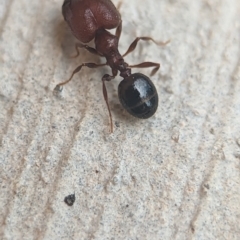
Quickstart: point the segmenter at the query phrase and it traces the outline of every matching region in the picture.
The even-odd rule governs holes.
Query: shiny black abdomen
[[[155,87],[151,80],[145,75],[139,73],[135,73],[121,81],[118,87],[118,93],[119,99],[122,105],[129,113],[135,117],[145,119],[150,117],[156,112],[158,105],[158,95]]]

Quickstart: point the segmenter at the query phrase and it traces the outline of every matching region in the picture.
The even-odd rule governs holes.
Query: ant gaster
[[[80,71],[82,67],[95,68],[109,65],[112,70],[112,75],[106,74],[102,77],[103,89],[103,94],[109,113],[111,128],[111,133],[113,130],[112,117],[108,102],[107,89],[106,91],[105,81],[109,81],[113,79],[117,76],[118,70],[123,78],[118,87],[118,93],[119,99],[122,105],[129,113],[135,117],[145,119],[150,117],[156,112],[158,105],[158,95],[155,87],[151,80],[146,76],[140,73],[131,74],[131,68],[143,68],[154,67],[151,73],[151,77],[160,67],[160,63],[145,62],[135,65],[128,65],[122,58],[134,50],[139,40],[152,41],[157,44],[167,44],[165,43],[158,43],[150,37],[137,37],[129,47],[125,54],[121,55],[118,50],[118,43],[122,29],[122,24],[121,15],[110,0],[64,0],[62,8],[62,12],[65,20],[68,24],[74,36],[82,42],[76,44],[77,57],[80,54],[78,48],[83,48],[93,54],[106,58],[106,63],[102,64],[90,63],[83,63],[74,70],[70,78],[66,81],[58,84],[54,90],[58,91],[62,90],[61,86],[69,82],[76,73]],[[95,43],[95,49],[82,43],[87,43],[94,39]],[[112,29],[116,28],[115,36],[105,29]]]

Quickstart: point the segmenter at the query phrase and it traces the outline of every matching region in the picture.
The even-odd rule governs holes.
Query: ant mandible
[[[67,81],[57,84],[54,90],[57,91],[61,91],[62,87],[72,79],[75,73],[79,72],[83,67],[96,68],[109,65],[112,70],[112,75],[106,74],[102,77],[103,94],[109,113],[111,128],[111,132],[113,132],[112,115],[109,107],[108,98],[105,82],[114,79],[118,72],[118,70],[123,78],[118,87],[118,93],[119,99],[122,105],[129,113],[135,117],[143,119],[149,118],[156,112],[158,105],[158,95],[155,87],[151,80],[146,76],[140,73],[131,74],[131,68],[143,68],[154,67],[151,73],[151,76],[156,73],[160,67],[160,63],[149,62],[145,62],[135,65],[128,65],[123,58],[124,57],[135,49],[139,40],[148,41],[152,41],[157,44],[167,44],[165,43],[158,43],[150,37],[137,37],[131,44],[125,54],[121,55],[118,50],[118,43],[122,29],[122,22],[120,14],[114,5],[110,0],[64,0],[62,8],[62,12],[65,20],[68,24],[74,36],[82,42],[75,45],[77,53],[76,58],[79,54],[78,48],[83,48],[93,54],[106,58],[106,63],[102,64],[90,63],[83,63],[74,70],[71,76]],[[81,43],[87,43],[94,39],[95,43],[95,49],[89,46]],[[116,28],[115,36],[105,29],[112,29]]]

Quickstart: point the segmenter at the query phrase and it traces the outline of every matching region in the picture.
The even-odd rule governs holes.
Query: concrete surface
[[[84,69],[64,88],[61,99],[53,96],[52,91],[57,83],[67,79],[75,67],[82,62],[100,62],[99,58],[83,50],[77,59],[68,59],[74,52],[75,41],[62,18],[61,11],[62,0],[0,0],[0,79],[1,83],[0,94],[0,239],[173,239],[221,239],[240,240],[240,57],[240,0],[184,0],[180,1],[168,0],[122,0],[121,12],[123,21],[123,30],[120,43],[120,52],[124,52],[136,36],[151,36],[160,41],[172,40],[166,47],[159,47],[152,43],[141,42],[133,53],[126,57],[127,63],[134,64],[147,61],[161,62],[161,69],[152,79],[158,90],[160,100],[157,114],[148,120],[134,119],[125,112],[118,101],[117,92],[120,77],[107,84],[110,105],[114,121],[114,133],[109,135],[109,119],[102,93],[101,76],[111,71],[108,67],[95,70]],[[75,193],[74,206],[68,206],[64,201],[65,197]],[[148,75],[152,69],[133,69]]]

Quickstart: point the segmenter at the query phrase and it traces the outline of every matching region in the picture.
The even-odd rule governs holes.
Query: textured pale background
[[[83,61],[101,62],[99,58],[83,51],[78,59],[68,59],[74,52],[74,39],[63,21],[61,13],[62,0],[0,0],[0,143],[0,239],[204,239],[240,239],[240,57],[240,0],[190,0],[180,1],[140,0],[122,1],[123,30],[119,49],[123,53],[136,36],[150,36],[163,41],[171,39],[171,43],[164,47],[159,47],[151,43],[140,43],[134,53],[126,57],[126,61],[131,64],[149,60],[161,63],[161,69],[152,79],[158,90],[160,100],[157,114],[149,120],[137,120],[127,114],[120,105],[117,96],[117,87],[121,77],[107,84],[110,104],[114,121],[114,134],[109,134],[108,115],[101,89],[101,78],[104,73],[110,73],[108,68],[94,70],[84,69],[64,88],[62,100],[53,96],[52,91],[57,83],[69,77],[73,69]],[[63,202],[65,196],[75,192],[76,202],[71,208]],[[148,75],[151,69],[139,70]]]

